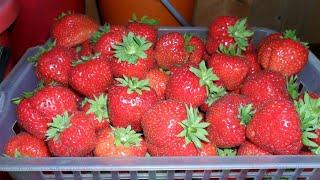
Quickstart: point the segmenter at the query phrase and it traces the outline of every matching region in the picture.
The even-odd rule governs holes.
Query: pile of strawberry
[[[5,154],[10,157],[91,156],[107,157],[134,156],[205,156],[320,154],[320,98],[316,93],[298,92],[297,74],[303,69],[308,60],[308,52],[307,45],[299,40],[292,30],[269,35],[262,40],[256,49],[251,43],[253,33],[249,28],[246,20],[231,16],[220,16],[213,21],[209,29],[208,38],[204,40],[192,34],[181,34],[177,32],[171,32],[157,38],[156,21],[144,16],[140,20],[134,15],[126,26],[105,24],[101,27],[88,17],[80,14],[62,14],[52,27],[51,39],[30,60],[35,66],[35,73],[41,83],[33,92],[25,92],[21,97],[14,100],[17,105],[17,121],[23,131],[12,137],[5,146]]]

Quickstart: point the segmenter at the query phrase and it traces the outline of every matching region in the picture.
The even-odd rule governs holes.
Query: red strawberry
[[[20,133],[10,138],[7,142],[4,148],[4,152],[6,156],[17,158],[24,157],[34,158],[45,157],[49,157],[50,155],[48,148],[44,141],[38,139],[26,133]]]
[[[245,142],[241,144],[238,150],[237,155],[244,156],[255,156],[268,155],[272,155],[272,154],[262,149],[248,141],[245,141]]]
[[[234,94],[229,94],[224,96],[211,105],[207,111],[206,120],[210,125],[208,128],[209,137],[208,135],[209,140],[213,143],[218,147],[226,148],[235,147],[241,145],[245,140],[245,133],[246,125],[250,120],[253,113],[252,104],[249,104],[250,100],[246,97],[242,95]]]
[[[125,77],[116,79],[120,83],[111,87],[108,92],[108,104],[110,121],[114,127],[126,127],[131,124],[132,129],[138,132],[142,130],[140,125],[141,119],[143,114],[158,101],[158,98],[155,91],[150,88],[148,81],[144,80],[139,81],[137,78],[131,78]]]
[[[238,20],[239,19],[235,16],[217,16],[212,22],[209,29],[209,36],[216,38],[226,36],[230,35],[229,34],[228,30],[229,26],[234,26]]]
[[[126,26],[122,25],[111,25],[110,32],[120,34],[122,37],[127,35],[128,33],[128,28],[127,30]]]
[[[99,132],[97,140],[97,144],[94,150],[94,152],[95,156],[102,157],[127,157],[138,156],[143,157],[147,154],[147,149],[145,141],[142,139],[141,134],[137,133],[129,126],[126,128],[117,128],[109,129],[111,128],[106,128]]]
[[[221,44],[228,48],[233,44],[235,43],[234,39],[230,37],[218,38],[215,39],[215,38],[209,36],[206,44],[206,49],[209,54],[213,54],[217,52],[219,49],[219,47]]]
[[[203,56],[205,51],[205,45],[202,40],[198,37],[191,34],[185,34],[184,38],[185,40],[185,46],[188,52],[189,52],[189,56],[188,63],[194,65],[198,65],[202,59]]]
[[[280,74],[276,72],[266,71],[262,71],[257,73],[256,73],[249,76],[248,77],[243,84],[242,88],[241,89],[241,93],[245,95],[250,98],[253,103],[256,107],[262,103],[266,102],[264,101],[283,99],[287,99],[289,98],[288,93],[286,89],[286,81],[284,77]]]
[[[94,148],[96,144],[96,136],[94,127],[92,125],[91,120],[85,113],[81,112],[76,112],[76,111],[69,115],[66,111],[63,115],[58,115],[54,118],[53,122],[49,124],[49,128],[47,134],[48,146],[51,152],[55,156],[60,156],[64,157],[73,156],[77,157],[78,156],[85,156],[89,154]]]
[[[217,148],[214,144],[210,143],[204,143],[203,142],[202,147],[199,153],[199,156],[216,156],[217,154]]]
[[[109,118],[107,104],[107,95],[103,94],[102,94],[97,97],[95,95],[93,99],[91,99],[85,98],[83,102],[82,103],[82,111],[87,112],[85,113],[91,116],[92,116],[93,122],[92,122],[94,127],[96,131],[100,130],[109,126]]]
[[[249,139],[256,145],[260,148],[274,154],[279,155],[295,154],[299,154],[302,147],[302,138],[301,125],[298,113],[297,113],[293,103],[287,100],[272,100],[265,103],[264,105],[257,109],[257,111],[249,123],[246,130],[246,134]]]
[[[150,87],[155,90],[156,93],[159,98],[163,100],[164,98],[165,100],[165,92],[169,78],[169,76],[163,71],[157,68],[153,68],[155,69],[151,69],[146,75],[146,79],[149,80]]]
[[[281,33],[274,33],[272,34],[271,34],[265,37],[261,40],[260,41],[258,45],[258,52],[261,48],[261,47],[266,45],[272,41],[281,39],[281,35],[282,37]]]
[[[108,61],[99,56],[83,57],[79,60],[73,63],[73,66],[70,72],[69,83],[72,87],[80,93],[88,97],[93,97],[94,95],[98,95],[106,91],[112,83],[112,75],[110,65]]]
[[[56,41],[58,46],[71,47],[80,44],[89,39],[94,32],[99,28],[98,24],[92,20],[89,16],[81,14],[65,14],[57,20],[53,26],[51,35]]]
[[[153,50],[151,49],[152,43],[148,42],[144,38],[133,35],[134,34],[130,32],[128,35],[123,37],[123,43],[119,43],[112,47],[115,49],[115,53],[114,57],[111,61],[111,66],[113,74],[116,77],[128,76],[129,77],[136,77],[140,79],[144,79],[148,71],[153,68],[155,63]]]
[[[209,142],[206,137],[207,133],[205,129],[209,124],[201,121],[202,119],[197,109],[190,108],[179,102],[172,100],[163,101],[152,107],[144,114],[141,122],[149,153],[154,156],[196,156],[200,154],[198,148],[201,148],[201,141]]]
[[[273,40],[260,48],[258,55],[258,59],[262,66],[266,69],[274,71],[279,72],[285,76],[290,76],[296,74],[301,71],[304,67],[308,60],[308,49],[306,48],[306,44],[301,42],[295,35],[295,31],[291,30],[287,30],[280,39]]]
[[[247,51],[244,53],[247,64],[248,64],[249,70],[247,75],[249,76],[250,75],[258,72],[262,70],[261,69],[259,62],[258,64],[257,54],[253,51]]]

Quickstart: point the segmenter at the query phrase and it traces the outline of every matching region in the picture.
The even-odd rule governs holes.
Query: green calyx
[[[55,46],[56,42],[54,39],[54,41],[50,40],[48,40],[43,46],[39,47],[39,48],[36,54],[32,56],[28,57],[27,61],[31,63],[35,66],[37,66],[38,61],[41,55],[47,52],[48,52]]]
[[[235,56],[240,56],[242,52],[240,48],[235,44],[232,44],[228,47],[227,47],[222,44],[220,44],[218,49],[218,53],[221,53],[226,55]]]
[[[253,116],[255,112],[253,108],[253,105],[252,104],[248,104],[246,105],[240,105],[239,109],[238,110],[238,115],[237,117],[241,120],[241,124],[246,125],[249,123]]]
[[[94,33],[93,33],[91,37],[90,42],[95,43],[100,39],[102,35],[110,31],[110,25],[109,23],[105,23],[104,25],[99,27],[98,31],[97,31]]]
[[[19,97],[18,97],[11,99],[11,101],[12,103],[17,105],[21,103],[20,102],[24,99],[31,98],[33,96],[34,96],[35,93],[44,87],[44,82],[42,81],[40,81],[37,86],[38,87],[33,90],[34,91],[29,91],[23,92],[21,96]]]
[[[19,150],[15,149],[14,154],[14,158],[23,158],[28,156],[23,156],[20,152]]]
[[[187,115],[187,119],[182,121],[179,123],[183,128],[183,130],[176,136],[179,137],[184,137],[185,139],[186,144],[188,144],[192,141],[197,148],[202,148],[201,141],[209,142],[209,141],[206,137],[208,134],[208,132],[204,129],[209,126],[209,123],[205,122],[202,122],[202,117],[199,113],[198,109],[190,107],[190,109],[186,104]]]
[[[208,89],[208,93],[206,103],[209,107],[210,106],[220,98],[227,94],[227,93],[226,89],[213,83],[213,87],[212,85],[211,88]]]
[[[208,93],[208,90],[212,88],[214,85],[213,81],[219,80],[219,79],[213,72],[212,68],[209,68],[209,70],[206,66],[205,61],[201,61],[199,64],[199,69],[195,68],[191,66],[189,69],[190,71],[198,77],[199,77],[199,82],[200,86],[206,86]]]
[[[306,42],[301,41],[300,38],[299,39],[296,35],[296,30],[290,29],[286,30],[282,33],[282,38],[286,39],[290,39],[300,43],[306,47],[307,49],[308,47],[308,43]]]
[[[225,148],[221,149],[223,148],[218,148],[217,151],[219,156],[225,157],[232,156],[236,156],[236,151],[233,149]]]
[[[66,12],[62,12],[54,19],[57,21],[68,15],[70,15],[74,13],[72,11],[68,11]]]
[[[237,46],[240,50],[245,51],[248,46],[248,38],[252,36],[255,33],[252,31],[247,29],[247,25],[246,27],[247,22],[247,18],[243,18],[243,19],[238,20],[234,26],[229,26],[228,29],[229,35],[233,37],[235,40]]]
[[[143,134],[137,133],[132,129],[131,128],[130,124],[127,128],[114,128],[112,127],[113,132],[112,132],[115,139],[114,145],[115,144],[116,146],[120,146],[122,145],[126,147],[135,146],[140,146],[140,142],[142,141],[141,136]]]
[[[46,139],[47,141],[51,139],[53,139],[55,142],[59,137],[60,133],[64,132],[63,131],[71,126],[70,119],[72,118],[72,114],[70,117],[67,112],[63,112],[65,113],[62,115],[58,115],[54,118],[52,123],[48,123],[48,127],[49,127],[46,134]]]
[[[88,56],[82,56],[78,59],[77,60],[72,62],[72,66],[76,66],[80,64],[82,64],[89,61],[97,58],[100,57],[101,53],[95,53],[95,54]]]
[[[299,86],[297,82],[298,77],[295,74],[294,76],[288,77],[286,79],[286,84],[287,90],[290,96],[293,100],[296,100],[298,97],[299,96],[298,87]]]
[[[154,26],[159,24],[159,21],[155,19],[150,18],[147,16],[142,16],[139,21],[135,13],[133,13],[131,19],[130,18],[129,22],[136,22],[144,24],[146,24]]]
[[[145,37],[136,36],[131,32],[129,32],[128,35],[123,37],[123,42],[121,42],[117,44],[111,46],[113,47],[115,52],[114,57],[118,58],[118,62],[122,62],[124,61],[130,64],[136,64],[138,60],[139,59],[143,59],[147,58],[147,54],[144,52],[147,51],[152,45],[152,43],[146,40]]]
[[[149,80],[140,80],[139,82],[139,79],[135,77],[130,78],[126,76],[122,77],[124,78],[114,78],[119,82],[118,86],[128,87],[126,88],[128,88],[127,92],[128,94],[132,94],[134,92],[139,93],[137,94],[142,95],[142,91],[150,91],[150,89]]]
[[[191,33],[187,33],[185,34],[184,35],[184,39],[185,49],[188,53],[192,53],[195,49],[195,48],[194,46],[190,44],[190,41],[193,35]]]
[[[84,100],[85,104],[87,101],[90,105],[90,107],[87,111],[86,114],[90,114],[91,113],[95,114],[96,117],[100,124],[103,121],[101,120],[105,120],[109,121],[109,117],[107,103],[107,95],[102,94],[98,97],[94,96],[94,99],[86,99]]]

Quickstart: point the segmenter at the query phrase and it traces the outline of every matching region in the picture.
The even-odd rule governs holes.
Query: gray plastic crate
[[[162,157],[140,158],[98,158],[94,157],[64,158],[28,158],[18,159],[0,158],[0,171],[8,171],[13,178],[18,179],[226,179],[230,178],[241,179],[304,179],[320,180],[320,156],[276,156],[242,157],[238,156],[236,157]],[[37,47],[28,50],[9,76],[4,80],[0,86],[0,153],[3,153],[3,148],[8,138],[15,134],[14,127],[16,120],[15,106],[9,100],[20,95],[22,91],[31,90],[36,87],[36,78],[34,74],[33,66],[26,61],[27,57],[36,53]],[[309,62],[299,76],[303,88],[311,91],[320,92],[320,62],[310,51],[309,56]],[[191,27],[185,28],[173,28],[161,27],[159,34],[175,31],[183,33],[190,32],[196,34],[201,37],[206,37],[207,32],[206,28]],[[273,31],[263,28],[254,28],[255,32],[253,40],[255,45],[263,37],[273,32]]]

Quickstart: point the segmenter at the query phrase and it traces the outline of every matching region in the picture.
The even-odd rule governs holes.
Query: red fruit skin
[[[110,121],[113,126],[118,127],[122,127],[126,128],[129,125],[131,125],[132,129],[138,132],[142,130],[141,125],[141,119],[143,114],[158,101],[158,98],[155,91],[152,89],[148,91],[143,90],[141,95],[135,92],[128,94],[128,89],[129,88],[115,85],[110,88],[108,92],[108,104]]]
[[[301,150],[300,155],[316,155],[314,154],[310,151],[302,151]]]
[[[271,42],[275,40],[277,40],[281,39],[282,36],[281,33],[275,33],[271,34],[265,37],[261,40],[260,41],[258,45],[258,49],[257,47],[258,51],[259,51],[261,47],[266,45]]]
[[[261,104],[267,101],[269,101],[281,99],[289,99],[289,96],[286,87],[286,82],[285,77],[280,74],[280,73],[268,71],[261,71],[259,72],[251,75],[247,77],[247,78],[243,84],[240,92],[250,98],[254,105],[257,107]]]
[[[80,93],[88,97],[93,97],[94,95],[98,95],[106,91],[108,88],[112,83],[112,74],[109,62],[99,57],[100,58],[93,59],[86,62],[82,64],[79,64],[73,67],[72,68],[70,72],[69,83],[72,87]]]
[[[226,47],[229,47],[230,45],[235,43],[235,42],[234,38],[227,36],[223,37],[219,37],[215,38],[209,36],[208,39],[208,40],[206,44],[206,49],[209,54],[212,54],[217,53],[217,52],[219,48],[220,44],[222,44]]]
[[[217,16],[212,22],[209,28],[209,36],[214,37],[212,38],[217,38],[227,36],[229,36],[228,29],[229,26],[231,26],[235,25],[238,19],[236,16]]]
[[[184,40],[183,36],[179,33],[175,32],[171,32],[164,35],[160,37],[160,39],[156,42],[155,49],[155,58],[158,64],[161,68],[168,69],[173,66],[185,64],[188,60],[189,55],[187,51],[185,49]]]
[[[43,80],[45,84],[48,84],[54,81],[65,85],[68,84],[68,78],[69,72],[71,68],[72,57],[68,50],[62,47],[55,46],[50,51],[46,52],[39,57],[38,62],[36,68],[36,73],[38,76],[38,80]]]
[[[214,73],[219,77],[219,81],[221,81],[222,86],[226,88],[228,90],[234,90],[239,88],[241,84],[244,80],[249,70],[249,68],[245,58],[238,56],[230,56],[222,54],[214,54],[208,62],[208,66],[213,69]]]
[[[144,79],[148,71],[154,67],[155,66],[154,51],[151,49],[150,49],[145,52],[147,54],[147,58],[143,59],[138,59],[137,63],[135,64],[130,64],[124,61],[122,62],[118,62],[118,59],[116,58],[111,59],[111,67],[114,77],[121,77],[125,76],[130,77],[136,77],[140,79]]]
[[[122,146],[124,145],[116,146],[115,143],[115,139],[110,128],[105,128],[98,133],[97,140],[97,144],[95,147],[94,151],[94,155],[98,157],[143,157],[145,156],[147,152],[147,148],[146,144],[144,140],[141,141],[139,146],[135,146],[135,145],[128,147]]]
[[[135,34],[136,36],[145,37],[147,41],[151,42],[151,43],[155,44],[157,40],[157,29],[156,29],[151,25],[140,23],[134,22],[127,24],[127,29]]]
[[[300,120],[295,108],[292,102],[288,100],[273,100],[266,103],[259,108],[249,123],[246,130],[246,135],[250,140],[253,143],[262,149],[267,151],[276,155],[280,155],[299,154],[302,147],[302,142],[301,138],[302,136]]]
[[[91,105],[90,103],[85,103],[81,110],[86,113],[89,117],[89,118],[92,122],[92,124],[96,131],[102,130],[103,129],[109,127],[108,119],[103,118],[100,123],[99,121],[94,113],[87,113],[87,112],[89,109]]]
[[[245,57],[245,58],[248,65],[249,69],[247,76],[252,75],[250,74],[254,74],[262,70],[261,69],[259,62],[258,64],[258,60],[257,53],[256,53],[253,51],[249,51],[244,53]]]
[[[187,118],[187,114],[186,109],[184,104],[173,100],[165,100],[149,108],[147,112],[143,115],[141,123],[143,130],[146,142],[147,142],[148,151],[151,155],[158,156],[194,156],[198,155],[198,151],[193,143],[185,144],[185,139],[177,136],[183,129],[179,123]]]
[[[110,31],[110,32],[103,34],[100,38],[96,43],[93,49],[93,51],[97,53],[101,53],[101,56],[106,57],[104,58],[109,58],[113,57],[114,53],[112,46],[120,42],[122,42],[122,34],[114,32],[115,31]]]
[[[56,22],[53,26],[52,33],[51,32],[52,37],[56,40],[56,44],[60,46],[68,47],[72,47],[81,43],[89,39],[94,32],[98,30],[99,26],[97,23],[92,20],[89,16],[80,14],[70,14],[72,15],[67,15],[62,18]]]
[[[171,99],[182,102],[195,107],[199,106],[204,103],[207,97],[207,94],[205,85],[201,86],[200,85],[199,78],[193,73],[189,70],[189,66],[184,66],[176,69],[174,73],[170,76],[167,86],[165,94],[167,99]]]
[[[59,86],[46,86],[40,90],[32,97],[31,104],[30,106],[36,111],[44,118],[50,119],[52,120],[55,116],[59,114],[63,114],[66,111],[71,112],[77,110],[77,96],[69,89],[65,87]]]
[[[88,41],[86,41],[81,44],[81,48],[82,47],[80,52],[78,53],[79,55],[79,57],[84,56],[90,56],[92,53],[92,48],[93,48],[90,43],[90,41],[86,40]]]
[[[57,140],[51,139],[48,141],[48,145],[49,149],[54,156],[65,157],[79,157],[88,155],[94,148],[96,144],[96,137],[95,130],[88,116],[83,112],[73,112],[73,115],[70,120],[70,127],[61,132]]]
[[[245,140],[245,133],[246,125],[241,123],[240,117],[238,118],[240,106],[244,106],[250,104],[250,100],[246,97],[242,95],[236,94],[229,94],[222,97],[209,107],[206,117],[206,121],[211,124],[207,129],[209,134],[208,139],[219,148],[229,148],[238,146],[242,144]]]
[[[253,156],[268,155],[272,155],[272,154],[260,148],[252,143],[248,141],[245,141],[245,142],[241,144],[239,148],[238,147],[237,155],[244,156]]]
[[[109,33],[110,32],[120,34],[122,37],[127,35],[128,33],[128,28],[127,30],[126,26],[122,25],[111,25]]]
[[[27,133],[20,133],[10,138],[6,144],[4,148],[4,152],[7,156],[14,157],[16,157],[14,155],[16,150],[20,152],[20,154],[24,157],[36,158],[45,157],[50,157],[50,153],[46,144],[43,140],[38,139],[35,137]]]
[[[156,93],[159,98],[159,99],[164,100],[165,98],[165,91],[167,86],[168,80],[169,82],[169,77],[165,72],[158,69],[159,68],[154,68],[147,72],[146,77],[149,81],[150,87],[155,90]]]
[[[199,156],[216,156],[217,154],[217,149],[215,145],[211,143],[202,143],[202,147],[203,148],[199,149]]]
[[[308,60],[308,50],[300,43],[290,39],[278,39],[280,40],[275,40],[261,47],[258,53],[258,59],[263,68],[274,71],[279,72],[285,76],[290,76],[296,74],[301,71],[304,67]]]
[[[22,128],[37,138],[43,140],[45,139],[46,132],[48,128],[47,124],[51,122],[53,120],[52,119],[44,117],[37,112],[34,108],[31,103],[31,98],[29,99],[23,99],[17,106],[17,116],[18,120],[17,121]]]
[[[190,45],[194,47],[194,49],[192,53],[190,53],[188,63],[194,65],[198,66],[201,61],[206,48],[204,43],[200,38],[196,36],[192,36],[192,37],[189,42],[189,46]]]

